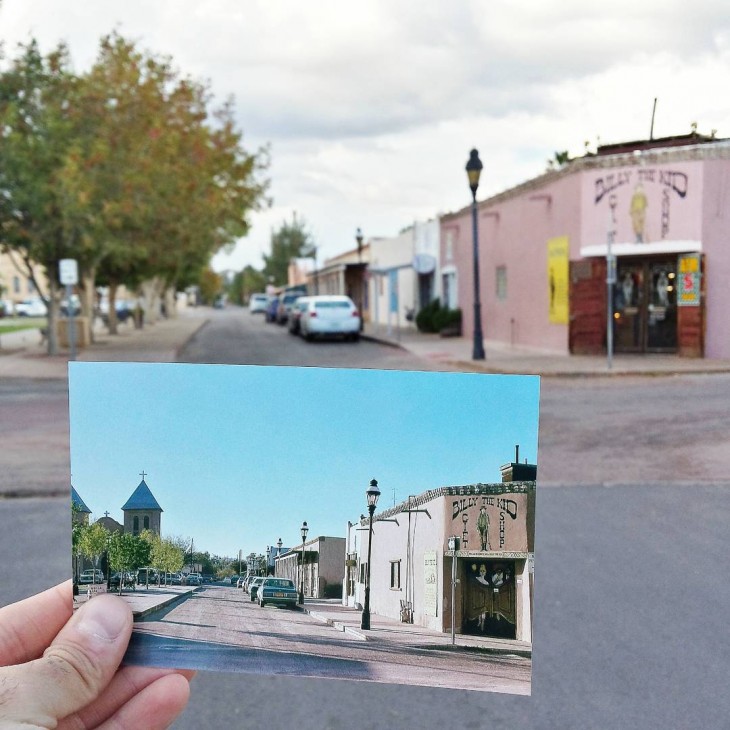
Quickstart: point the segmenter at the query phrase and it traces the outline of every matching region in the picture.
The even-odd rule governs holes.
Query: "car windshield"
[[[285,579],[268,579],[266,582],[267,587],[271,587],[292,588],[294,587],[292,581]]]

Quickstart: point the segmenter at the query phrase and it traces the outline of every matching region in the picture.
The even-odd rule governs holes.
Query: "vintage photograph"
[[[75,607],[105,592],[116,592],[132,605],[136,630],[124,661],[131,664],[415,685],[530,695],[531,682],[539,382],[536,376],[330,368],[69,362],[72,556]]]

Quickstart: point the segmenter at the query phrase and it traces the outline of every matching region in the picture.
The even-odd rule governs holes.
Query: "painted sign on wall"
[[[437,617],[438,595],[437,551],[426,551],[424,555],[424,615]]]
[[[582,246],[606,243],[609,237],[616,243],[644,244],[653,242],[701,239],[701,218],[702,176],[698,161],[658,165],[637,165],[629,167],[601,169],[584,173],[582,192]]]
[[[527,509],[528,501],[526,493],[509,492],[500,494],[485,494],[465,496],[454,496],[446,501],[448,532],[461,538],[460,551],[476,551],[484,553],[505,552],[528,552],[527,529]]]
[[[568,291],[569,249],[569,243],[567,235],[550,239],[547,243],[548,288],[549,296],[549,322],[557,324],[568,324],[569,320]]]

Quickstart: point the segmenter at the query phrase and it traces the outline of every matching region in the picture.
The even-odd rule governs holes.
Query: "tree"
[[[243,305],[247,303],[252,293],[265,292],[267,279],[263,273],[249,265],[235,275],[232,282],[228,288],[228,292],[230,301]]]
[[[138,536],[127,533],[114,533],[109,540],[109,565],[111,570],[122,573],[135,570],[149,563],[150,555],[150,543]],[[119,580],[119,590],[121,595],[123,588],[123,580]]]
[[[89,525],[82,526],[78,532],[77,545],[78,552],[85,557],[93,561],[95,566],[98,567],[98,560],[107,548],[107,544],[109,537],[109,533],[98,521]]]
[[[199,284],[200,295],[204,304],[211,305],[217,296],[223,292],[223,282],[222,277],[211,269],[207,267],[201,274]]]
[[[63,258],[78,258],[82,242],[77,230],[70,223],[64,209],[64,190],[61,178],[66,153],[72,143],[75,132],[72,111],[78,81],[71,71],[67,49],[62,43],[46,57],[41,55],[36,41],[21,47],[21,54],[0,77],[0,234],[2,247],[18,251],[26,273],[44,300],[48,310],[48,354],[57,353],[56,329],[55,325],[61,293],[57,277],[58,261]],[[34,262],[45,267],[48,284],[48,296],[42,293],[45,288],[35,277]]]
[[[291,222],[284,221],[279,229],[271,234],[271,251],[269,255],[264,255],[264,262],[263,275],[268,278],[273,277],[273,281],[279,284],[286,283],[288,276],[288,268],[292,259],[301,258],[308,258],[314,256],[316,248],[311,235],[307,230],[305,221],[298,218],[294,211]]]

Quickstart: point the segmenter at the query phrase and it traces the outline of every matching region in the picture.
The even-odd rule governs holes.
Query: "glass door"
[[[641,352],[644,348],[645,313],[644,303],[645,299],[645,274],[643,262],[618,260],[617,277],[614,289],[614,340],[616,351],[621,352]]]
[[[646,350],[651,351],[676,351],[677,345],[676,277],[676,261],[647,263],[647,327]]]

